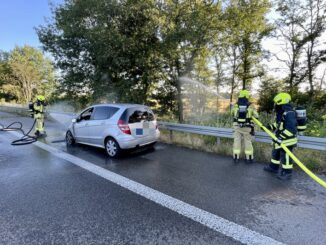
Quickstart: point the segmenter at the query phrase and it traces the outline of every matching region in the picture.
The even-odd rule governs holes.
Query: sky
[[[35,47],[39,47],[41,46],[34,28],[40,25],[45,23],[45,17],[49,18],[51,15],[49,0],[0,0],[0,50],[6,51],[10,51],[17,45],[22,46],[26,44]],[[51,0],[51,2],[55,4],[64,2],[62,0]]]

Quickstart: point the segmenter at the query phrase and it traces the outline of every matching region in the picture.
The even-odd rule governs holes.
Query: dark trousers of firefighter
[[[271,165],[272,165],[274,169],[278,169],[281,163],[282,165],[282,169],[291,170],[292,170],[293,166],[293,162],[291,158],[289,156],[283,149],[278,147],[279,146],[275,144],[274,143],[272,152]],[[294,146],[287,146],[288,149],[292,152],[293,152]]]
[[[251,130],[251,128],[249,127],[244,127],[234,126],[234,136],[233,153],[233,157],[239,159],[239,158],[241,151],[242,145],[241,147],[242,138],[243,136],[244,142],[244,147],[246,158],[247,159],[253,159],[253,152],[252,139],[252,135],[250,134]]]
[[[44,133],[44,114],[42,113],[35,113],[34,116],[35,121],[36,119],[35,132],[39,131],[37,132],[41,133]]]

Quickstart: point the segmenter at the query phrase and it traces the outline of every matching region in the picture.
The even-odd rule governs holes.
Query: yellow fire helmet
[[[40,101],[45,101],[45,97],[42,95],[37,95],[36,99]]]
[[[245,98],[249,99],[250,95],[248,90],[241,90],[239,94],[239,98]]]
[[[290,94],[282,92],[282,93],[277,94],[274,98],[273,100],[276,105],[283,105],[289,103],[291,101],[291,97]]]

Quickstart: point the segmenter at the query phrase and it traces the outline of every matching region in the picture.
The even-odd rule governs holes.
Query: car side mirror
[[[76,123],[77,121],[76,117],[75,119],[74,117],[72,120],[72,123]]]

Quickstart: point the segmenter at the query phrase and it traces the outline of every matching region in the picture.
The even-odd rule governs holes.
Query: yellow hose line
[[[296,157],[284,144],[280,144],[280,145],[284,150],[293,160],[300,168],[314,180],[325,188],[326,188],[326,182],[321,179],[312,172]],[[277,140],[277,137],[269,130],[257,119],[253,117],[252,116],[253,121],[267,133],[272,139]]]

